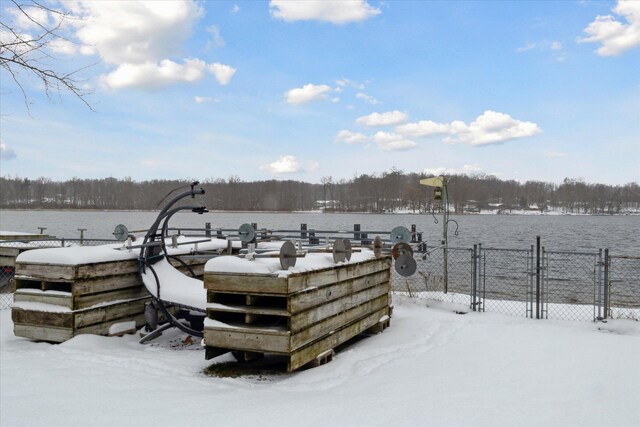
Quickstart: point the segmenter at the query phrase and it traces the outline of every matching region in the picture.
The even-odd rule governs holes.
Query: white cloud
[[[234,4],[234,5],[230,11],[231,13],[235,13],[234,14],[239,12],[240,11],[240,7],[236,4]]]
[[[378,147],[383,151],[405,151],[416,147],[417,145],[414,141],[408,140],[399,134],[379,131],[373,136],[373,140],[377,143]]]
[[[16,158],[17,156],[16,152],[11,148],[4,143],[0,143],[0,159],[7,160],[11,160]]]
[[[414,123],[409,123],[401,125],[396,127],[396,131],[404,135],[414,136],[419,137],[448,133],[451,126],[447,124],[437,123],[429,120],[425,120]]]
[[[270,0],[270,12],[273,17],[289,22],[304,20],[313,20],[326,21],[335,24],[345,24],[351,22],[363,21],[381,13],[379,9],[375,8],[368,4],[366,0],[343,0],[337,1],[315,0],[296,1],[284,0]]]
[[[286,102],[290,104],[302,104],[317,100],[323,99],[327,97],[327,92],[331,91],[330,87],[326,85],[305,84],[302,88],[295,88],[288,91],[285,95]]]
[[[444,167],[428,168],[424,168],[423,172],[428,175],[470,175],[477,174],[483,172],[482,168],[477,164],[466,164],[461,168],[448,168]]]
[[[338,143],[343,142],[349,144],[354,144],[367,142],[370,139],[362,133],[352,132],[348,130],[340,130],[337,134],[335,138],[335,142]]]
[[[307,164],[307,171],[313,172],[319,170],[320,168],[320,164],[317,162],[313,161],[309,161]]]
[[[63,2],[63,6],[76,18],[70,21],[79,44],[75,45],[63,42],[55,44],[52,48],[67,53],[79,52],[86,55],[95,54],[99,55],[104,63],[116,66],[111,72],[101,77],[102,82],[113,89],[138,87],[143,88],[157,88],[180,82],[194,82],[204,77],[206,71],[211,72],[220,84],[228,84],[235,71],[231,66],[216,63],[208,64],[197,58],[185,59],[180,63],[173,57],[180,53],[195,24],[205,14],[202,6],[197,1],[138,1],[134,2],[118,1],[92,1],[85,0]],[[216,27],[209,27],[208,31],[213,34],[213,43],[219,45],[224,43]]]
[[[566,60],[567,55],[564,49],[563,43],[559,41],[542,41],[535,43],[529,43],[524,46],[517,48],[515,52],[521,53],[531,51],[533,50],[545,52],[550,52],[553,58],[560,62]]]
[[[495,144],[514,139],[536,135],[541,132],[540,128],[534,123],[517,120],[506,114],[487,110],[473,122],[467,126],[464,123],[455,121],[451,123],[451,131],[454,136],[444,141],[449,142],[463,142],[472,145],[486,145]]]
[[[397,125],[404,122],[409,118],[405,113],[395,110],[397,111],[393,111],[382,113],[373,113],[369,115],[360,117],[356,119],[356,123],[362,125],[373,127],[374,126],[384,126]]]
[[[544,157],[551,158],[555,158],[562,157],[566,156],[566,153],[554,151],[546,151],[543,153]]]
[[[301,167],[299,163],[294,156],[290,155],[286,155],[279,158],[279,159],[267,165],[262,165],[259,169],[267,171],[273,174],[278,174],[293,173],[301,171]]]
[[[213,98],[209,97],[199,96],[195,96],[194,99],[195,102],[199,104],[211,102]]]
[[[157,88],[180,82],[185,82],[190,83],[201,79],[204,75],[206,64],[200,60],[185,60],[184,64],[179,64],[170,60],[166,59],[158,63],[148,62],[140,64],[136,64],[126,63],[121,65],[115,70],[102,78],[102,81],[110,88],[117,89],[135,87],[149,89]]]
[[[380,101],[379,101],[375,98],[374,97],[361,92],[356,94],[356,98],[363,100],[364,102],[372,105],[376,105],[380,104]]]
[[[346,78],[342,78],[335,81],[336,85],[342,88],[349,87],[355,89],[361,90],[365,89],[365,85],[363,83],[359,83]]]
[[[527,45],[517,48],[516,51],[517,52],[519,53],[529,51],[534,49],[538,47],[538,44],[534,43],[528,43]]]
[[[601,43],[601,46],[597,49],[597,53],[601,56],[613,56],[618,55],[629,49],[640,46],[640,2],[636,1],[624,1],[620,0],[612,11],[623,18],[627,21],[627,25],[617,20],[611,15],[599,16],[582,31],[588,36],[576,39],[580,43],[588,42],[593,43]]]
[[[205,30],[211,35],[211,39],[207,43],[206,48],[216,47],[224,47],[226,44],[225,40],[221,36],[219,27],[212,25]]]
[[[83,24],[77,33],[78,38],[87,45],[94,46],[104,61],[112,64],[139,63],[167,58],[178,51],[191,33],[192,28],[196,21],[203,16],[203,9],[194,1],[179,2],[175,1],[154,2],[150,1],[126,2],[81,1],[68,4],[81,19]]]
[[[456,120],[449,123],[437,123],[429,120],[397,126],[396,131],[403,135],[414,136],[431,136],[441,134],[450,135],[443,140],[450,143],[461,142],[471,145],[483,145],[498,144],[509,140],[532,136],[542,132],[537,124],[514,119],[507,114],[487,110],[468,125],[461,121]]]
[[[227,85],[235,74],[237,70],[234,68],[228,65],[218,63],[214,63],[207,66],[208,71],[212,73],[215,77],[219,84],[223,85]]]

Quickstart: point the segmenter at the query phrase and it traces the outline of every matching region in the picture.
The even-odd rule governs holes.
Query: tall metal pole
[[[541,258],[540,260],[541,252],[541,243],[540,236],[536,236],[536,319],[540,319],[541,288],[540,289],[541,282],[540,284],[541,274]]]
[[[443,200],[443,243],[444,247],[443,249],[444,253],[443,258],[443,265],[444,293],[446,294],[448,291],[448,224],[449,209],[448,202],[448,193],[447,182],[446,177],[443,176],[442,180]]]

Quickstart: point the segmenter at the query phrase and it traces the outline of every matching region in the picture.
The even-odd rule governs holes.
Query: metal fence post
[[[472,310],[477,312],[477,264],[478,260],[477,255],[477,244],[473,244],[472,261],[472,272],[471,291],[472,303],[471,301]]]
[[[603,319],[602,314],[602,304],[603,300],[602,295],[602,282],[603,276],[602,272],[603,266],[602,249],[599,249],[598,253],[597,270],[597,274],[595,278],[594,291],[595,295],[594,302],[594,321],[598,321]]]
[[[210,222],[206,222],[205,225],[205,236],[209,238],[211,237],[211,224]]]
[[[354,235],[354,240],[360,240],[360,235],[359,231],[361,230],[361,225],[359,224],[355,224],[353,225]]]
[[[540,265],[541,261],[540,257],[541,253],[541,243],[540,236],[536,236],[536,319],[540,319],[540,294],[541,288],[540,290],[541,281],[540,272],[541,272]]]
[[[307,234],[306,232],[307,228],[307,224],[306,223],[302,223],[300,224],[301,236],[301,240],[303,240],[307,238]]]
[[[605,321],[608,317],[609,311],[609,273],[610,263],[609,250],[607,247],[604,251],[604,275],[603,286],[604,284],[603,290],[604,294],[603,295],[604,317]]]

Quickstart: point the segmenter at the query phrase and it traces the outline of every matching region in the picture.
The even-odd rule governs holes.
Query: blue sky
[[[51,43],[52,67],[69,71],[95,63],[80,74],[87,88],[94,91],[87,98],[94,112],[66,92],[49,101],[35,80],[23,79],[30,109],[6,72],[1,70],[0,127],[0,174],[34,178],[43,176],[58,180],[73,178],[130,177],[136,180],[186,178],[297,179],[317,183],[325,175],[337,180],[364,173],[381,173],[394,167],[407,172],[493,174],[502,179],[560,181],[567,177],[612,184],[640,181],[640,2],[531,1],[527,2],[415,2],[407,1],[279,2],[80,2],[50,3],[71,16],[60,27],[68,41]],[[28,35],[37,31],[8,2],[2,2],[2,19]],[[55,22],[51,16],[37,15],[44,22]]]

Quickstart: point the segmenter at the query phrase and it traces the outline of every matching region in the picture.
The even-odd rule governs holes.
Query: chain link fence
[[[469,296],[472,291],[471,282],[473,271],[473,251],[465,248],[450,248],[445,252],[443,248],[438,247],[434,248],[428,247],[424,252],[415,254],[417,266],[416,273],[408,277],[401,276],[392,268],[392,288],[398,294],[402,294],[413,297],[460,304],[468,304]],[[447,266],[446,273],[444,268],[445,262]]]
[[[640,285],[640,257],[610,256],[608,259],[608,267],[607,276],[608,288],[606,289],[605,298],[606,315],[610,318],[616,318],[640,320],[640,304],[638,300],[638,296]]]
[[[475,311],[488,311],[525,317],[570,320],[597,320],[609,318],[619,318],[640,320],[640,257],[610,256],[607,251],[591,253],[536,250],[533,246],[528,250],[488,248],[476,244],[472,249],[451,247],[423,247],[422,251],[413,253],[417,264],[416,273],[409,277],[399,276],[393,268],[391,281],[393,293],[412,297],[465,305]],[[9,308],[13,302],[13,283],[15,259],[22,251],[38,248],[116,243],[112,240],[48,239],[32,241],[0,241],[0,309]]]
[[[36,249],[58,247],[81,246],[90,246],[108,244],[117,242],[115,240],[97,239],[66,239],[49,238],[40,240],[6,240],[0,241],[0,309],[10,308],[13,303],[13,280],[15,273],[15,258],[22,252],[27,250]]]
[[[471,309],[534,318],[569,320],[603,320],[609,318],[622,318],[640,320],[640,257],[609,256],[607,251],[586,253],[580,252],[546,251],[544,247],[531,246],[528,250],[490,248],[474,245],[474,249],[456,248],[429,248],[414,254],[417,264],[416,274],[404,278],[394,272],[392,276],[392,289],[394,293],[419,298],[467,305]]]

